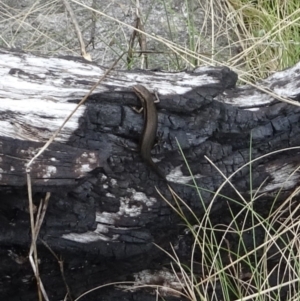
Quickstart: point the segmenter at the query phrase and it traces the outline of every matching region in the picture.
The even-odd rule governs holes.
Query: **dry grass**
[[[300,223],[299,214],[300,204],[294,199],[300,193],[300,188],[296,188],[294,192],[279,206],[275,210],[275,203],[280,193],[274,198],[274,202],[267,217],[260,216],[254,209],[256,202],[263,201],[265,193],[260,193],[264,183],[257,191],[253,191],[251,200],[248,202],[231,183],[231,178],[244,168],[251,168],[252,163],[272,154],[267,154],[248,163],[227,178],[219,171],[224,178],[224,182],[215,193],[208,207],[203,203],[205,210],[204,217],[200,220],[179,196],[174,195],[177,206],[164,199],[184,221],[188,228],[188,232],[195,238],[190,260],[191,265],[187,267],[177,256],[174,248],[172,254],[168,252],[178,275],[178,269],[183,277],[181,281],[182,285],[180,292],[193,301],[200,300],[210,301],[227,300],[278,300],[281,293],[291,300],[299,300],[300,264],[300,242],[299,231]],[[213,225],[210,219],[210,211],[218,196],[227,197],[221,193],[225,184],[229,184],[236,192],[240,199],[236,200],[227,198],[229,212],[232,205],[240,204],[240,211],[231,214],[231,222],[227,225]],[[198,223],[192,225],[183,213],[183,205]],[[245,243],[249,238],[252,242],[252,248]],[[297,168],[290,176],[299,171]],[[285,149],[277,152],[289,151]],[[264,238],[260,238],[263,232]]]

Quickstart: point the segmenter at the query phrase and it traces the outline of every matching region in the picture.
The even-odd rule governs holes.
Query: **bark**
[[[112,71],[74,115],[55,140],[30,168],[34,200],[36,206],[49,190],[51,197],[40,236],[54,251],[65,258],[67,280],[74,296],[103,283],[131,278],[132,274],[150,268],[159,269],[166,260],[152,242],[168,249],[170,242],[178,243],[182,221],[159,195],[155,187],[172,201],[167,185],[141,160],[140,155],[122,146],[123,142],[136,147],[142,130],[143,117],[132,110],[130,106],[138,106],[139,102],[130,87],[138,83],[159,94],[160,102],[157,106],[159,123],[159,141],[153,152],[153,158],[176,192],[190,207],[197,216],[201,216],[224,180],[252,159],[257,159],[239,171],[230,179],[233,186],[248,200],[255,191],[263,193],[265,201],[272,200],[277,192],[282,189],[277,201],[282,200],[296,188],[299,182],[299,143],[299,107],[279,100],[252,86],[236,86],[237,74],[225,67],[202,67],[190,72],[169,73],[160,71]],[[30,234],[26,181],[26,167],[28,162],[48,140],[106,69],[77,58],[47,58],[1,49],[0,54],[2,63],[0,67],[0,154],[1,158],[0,191],[0,235],[1,269],[0,294],[8,296],[12,300],[32,300],[36,297],[35,282],[28,261],[20,265],[15,258],[26,257],[30,241]],[[300,63],[291,68],[280,72],[259,83],[259,86],[296,101],[300,100]],[[62,299],[66,291],[56,260],[39,240],[38,246],[44,285],[52,300]],[[95,300],[111,300],[129,295],[119,289],[88,295]],[[217,197],[210,211],[217,216],[224,210],[225,198]],[[224,197],[239,198],[228,182],[220,192]],[[12,290],[19,285],[24,292],[23,298]],[[137,300],[155,297],[138,292]],[[202,202],[196,189],[195,184],[200,188]]]

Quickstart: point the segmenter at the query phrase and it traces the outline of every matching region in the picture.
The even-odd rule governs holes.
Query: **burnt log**
[[[74,298],[89,289],[105,283],[131,279],[132,274],[150,268],[159,270],[168,259],[154,246],[153,242],[168,250],[170,243],[176,243],[183,228],[181,219],[160,196],[157,189],[172,202],[172,198],[168,187],[136,153],[121,145],[125,143],[131,146],[138,145],[143,125],[143,117],[132,110],[131,106],[140,106],[139,102],[131,87],[135,84],[142,84],[159,95],[158,114],[158,146],[154,147],[152,157],[175,191],[199,217],[210,204],[215,192],[226,179],[243,166],[229,181],[248,200],[256,189],[263,193],[266,204],[280,190],[279,203],[298,186],[300,174],[296,172],[300,162],[299,107],[291,103],[300,100],[300,63],[291,68],[277,73],[259,83],[263,90],[252,85],[236,86],[237,75],[226,67],[200,67],[191,72],[170,73],[159,71],[111,71],[82,106],[76,112],[49,147],[35,160],[28,171],[27,164],[50,138],[106,69],[81,59],[69,57],[46,58],[2,49],[0,53],[2,63],[0,67],[0,148],[1,168],[0,179],[1,267],[0,294],[11,300],[34,300],[36,296],[35,280],[28,261],[20,262],[19,258],[26,258],[31,239],[29,218],[26,173],[30,172],[34,201],[37,205],[46,192],[51,192],[50,201],[39,237],[49,245],[54,252],[64,258],[66,279]],[[57,262],[42,242],[37,241],[41,261],[41,277],[51,300],[63,299],[66,291]],[[81,300],[109,300],[117,298],[129,299],[128,294],[117,289],[105,290]],[[226,204],[222,197],[218,196],[210,210],[218,219]],[[221,191],[223,196],[238,198],[235,190],[227,183]],[[136,300],[152,300],[155,296],[137,292]],[[14,290],[17,286],[22,292],[22,296]],[[280,97],[290,99],[290,103],[282,101]],[[195,185],[201,190],[201,199]],[[183,206],[187,216],[189,211]],[[273,96],[265,90],[274,92]]]

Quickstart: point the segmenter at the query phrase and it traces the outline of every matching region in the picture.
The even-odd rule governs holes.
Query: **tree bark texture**
[[[153,241],[165,248],[179,240],[182,221],[158,194],[158,189],[172,202],[171,194],[167,186],[141,158],[139,154],[123,146],[137,147],[142,130],[144,117],[132,110],[131,106],[141,106],[132,89],[133,84],[142,84],[151,91],[157,91],[160,101],[158,105],[158,142],[152,153],[152,157],[175,191],[200,218],[205,206],[210,205],[215,192],[226,179],[245,164],[229,181],[248,200],[255,191],[264,194],[263,201],[268,202],[282,189],[277,201],[282,200],[298,186],[300,173],[296,172],[300,159],[300,140],[299,107],[279,100],[253,86],[236,86],[237,75],[226,67],[201,67],[191,72],[170,73],[159,71],[112,71],[68,122],[56,139],[34,163],[30,170],[35,205],[50,190],[51,196],[40,236],[55,252],[64,258],[66,279],[74,296],[103,283],[131,278],[132,273],[151,268],[161,269],[164,255],[153,245]],[[26,257],[31,239],[26,184],[26,164],[49,139],[92,86],[104,73],[106,69],[83,60],[69,57],[47,58],[2,49],[0,72],[0,196],[0,236],[1,268],[0,293],[14,300],[34,300],[36,296],[35,280],[28,262],[18,265],[16,258]],[[259,83],[260,87],[296,101],[300,99],[300,62],[293,67],[277,73]],[[62,299],[66,292],[56,260],[39,240],[38,242],[42,279],[52,301]],[[116,289],[91,295],[84,300],[110,300],[129,295]],[[212,205],[211,213],[218,217],[226,205],[225,198],[218,196]],[[219,193],[237,200],[238,196],[228,182]],[[153,300],[149,296],[139,292],[135,300]],[[25,295],[16,295],[14,289],[20,286]]]

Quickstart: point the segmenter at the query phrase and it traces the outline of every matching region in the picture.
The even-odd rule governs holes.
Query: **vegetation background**
[[[133,58],[129,64],[125,58],[118,68],[145,67],[145,56],[140,53],[140,44],[136,41],[131,46],[130,41],[133,30],[136,26],[136,16],[140,16],[146,36],[147,50],[151,52],[147,56],[149,69],[177,70],[190,69],[203,64],[216,65],[227,65],[240,74],[240,79],[253,81],[266,77],[276,71],[293,65],[300,59],[299,34],[299,2],[295,0],[225,0],[221,1],[205,0],[114,0],[109,1],[91,0],[2,0],[0,7],[0,46],[19,49],[41,55],[65,55],[80,56],[81,52],[77,33],[73,21],[77,21],[87,51],[91,56],[92,60],[101,65],[108,66],[122,53],[132,48]],[[73,18],[66,8],[66,2],[70,5],[74,13]]]

